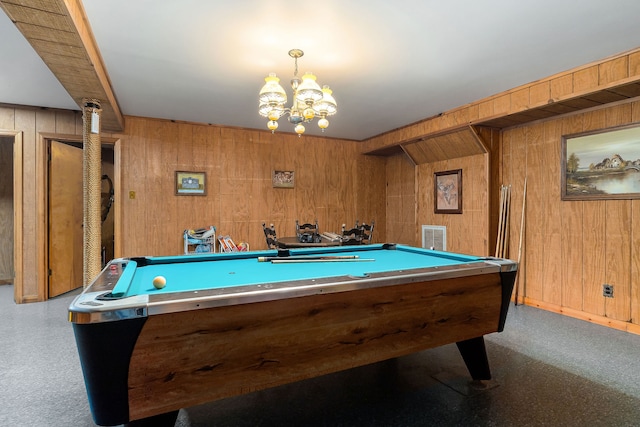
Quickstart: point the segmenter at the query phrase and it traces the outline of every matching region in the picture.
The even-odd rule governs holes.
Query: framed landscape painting
[[[562,200],[594,200],[617,199],[640,199],[640,124],[565,136],[562,137],[561,194]]]
[[[206,195],[206,172],[175,171],[175,195]]]

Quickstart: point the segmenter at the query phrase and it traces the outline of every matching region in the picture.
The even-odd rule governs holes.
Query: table
[[[301,242],[297,236],[288,236],[284,237],[277,238],[277,243],[278,247],[283,248],[293,248],[316,247],[322,247],[339,246],[343,243],[340,241],[333,241],[325,238],[321,236],[320,242]]]
[[[503,330],[518,263],[504,259],[476,257],[391,244],[366,245],[288,250],[288,262],[258,262],[258,257],[286,255],[276,250],[167,257],[124,258],[112,260],[92,283],[70,304],[69,313],[77,344],[92,414],[98,425],[147,423],[173,425],[178,409],[393,358],[455,342],[473,380],[491,379],[483,335]],[[335,259],[300,262],[291,257],[358,257],[348,261]],[[159,291],[152,286],[154,276],[164,275],[168,285]]]

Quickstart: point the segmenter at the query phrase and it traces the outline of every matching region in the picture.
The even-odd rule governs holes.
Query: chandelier
[[[295,65],[294,76],[291,81],[293,92],[293,99],[291,107],[285,107],[287,100],[287,94],[279,83],[280,79],[274,73],[270,73],[265,79],[265,84],[259,92],[259,115],[268,118],[267,127],[274,133],[278,126],[278,119],[287,113],[289,122],[293,124],[295,132],[300,136],[306,131],[303,123],[309,123],[319,116],[318,125],[323,132],[329,125],[328,116],[334,115],[337,111],[336,102],[332,95],[332,90],[325,84],[321,89],[316,80],[316,76],[309,72],[305,73],[302,78],[298,78],[298,67],[297,60],[305,54],[301,49],[292,49],[288,53],[294,59]]]

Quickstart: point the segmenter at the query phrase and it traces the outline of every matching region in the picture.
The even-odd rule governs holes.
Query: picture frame
[[[462,169],[437,172],[434,173],[434,212],[442,214],[462,214]]]
[[[295,172],[290,170],[284,171],[286,170],[273,170],[272,173],[272,186],[275,188],[294,188],[295,184]]]
[[[561,136],[561,199],[566,201],[577,200],[640,199],[640,124],[634,124],[600,130]]]
[[[193,195],[202,196],[206,195],[206,172],[182,171],[175,171],[175,195]]]

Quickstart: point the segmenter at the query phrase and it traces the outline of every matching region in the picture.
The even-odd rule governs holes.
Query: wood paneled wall
[[[502,184],[500,163],[501,155],[500,133],[496,130],[487,128],[476,128],[477,135],[489,152],[414,166],[408,155],[400,154],[389,157],[387,163],[387,236],[390,241],[418,246],[422,245],[421,225],[443,225],[447,227],[447,249],[451,251],[478,255],[482,256],[493,255],[497,233],[498,215],[497,209],[490,209],[499,205],[499,191],[492,191]],[[462,169],[462,199],[463,205],[462,214],[435,214],[434,209],[434,174],[439,171]]]
[[[116,167],[120,169],[114,210],[121,241],[116,244],[116,256],[181,254],[183,250],[182,234],[184,229],[215,225],[219,234],[230,235],[236,242],[247,241],[253,250],[266,248],[261,222],[275,225],[280,236],[295,234],[295,220],[310,221],[318,219],[322,231],[338,231],[343,223],[376,221],[374,241],[386,241],[386,222],[385,157],[361,155],[358,143],[353,141],[276,133],[130,117],[124,133],[103,135],[118,140],[115,147]],[[82,113],[78,112],[0,106],[0,130],[22,132],[22,169],[18,177],[22,182],[23,195],[21,232],[22,265],[17,267],[23,275],[22,286],[16,288],[16,302],[28,302],[46,299],[46,160],[43,134],[82,135]],[[207,173],[207,196],[175,196],[175,174],[176,170],[203,171]],[[295,187],[291,189],[272,188],[271,178],[272,170],[295,170]]]
[[[421,240],[421,225],[444,225],[447,229],[447,247],[448,251],[484,256],[489,255],[489,216],[487,207],[489,195],[488,188],[489,177],[486,166],[486,155],[476,155],[451,160],[419,165],[416,172],[417,228],[414,233]],[[434,214],[434,172],[462,169],[462,214]],[[421,246],[421,241],[416,244]]]
[[[527,179],[524,250],[519,275],[520,292],[526,303],[625,330],[640,332],[640,200],[562,201],[560,192],[561,146],[561,135],[608,128],[640,121],[640,102],[632,102],[505,130],[503,136],[502,173],[505,181],[513,185],[514,195],[510,220],[511,235],[510,246],[512,255],[518,249],[524,179]],[[602,293],[602,287],[605,283],[614,285],[614,298],[605,298]]]
[[[305,222],[318,220],[321,231],[339,231],[342,223],[350,224],[358,220],[367,222],[376,221],[374,240],[385,240],[385,158],[359,154],[358,143],[353,141],[246,130],[199,124],[183,123],[133,117],[127,117],[125,135],[120,136],[121,145],[122,175],[121,190],[123,241],[121,256],[182,254],[182,232],[186,229],[216,226],[219,235],[230,235],[236,243],[248,241],[251,249],[267,249],[261,223],[274,224],[279,236],[295,235],[295,219]],[[206,196],[175,196],[175,174],[176,170],[206,172]],[[272,188],[272,170],[290,170],[295,172],[295,188]]]
[[[419,234],[416,234],[416,174],[415,167],[406,155],[400,154],[387,158],[386,166],[386,183],[387,189],[386,206],[387,214],[386,233],[387,241],[389,242],[420,246]]]
[[[13,150],[14,136],[4,136],[0,135],[0,284],[8,283],[12,283],[14,273],[13,262],[13,156]]]
[[[19,233],[23,238],[17,243],[23,256],[21,265],[14,265],[16,276],[21,278],[22,286],[16,286],[14,293],[16,302],[24,302],[41,301],[46,298],[46,197],[45,176],[46,160],[43,133],[71,135],[82,135],[82,116],[80,112],[4,106],[0,108],[0,130],[19,132],[22,143],[18,155],[22,160],[21,169],[13,172],[21,184],[22,214],[21,222],[13,227],[20,227]]]

